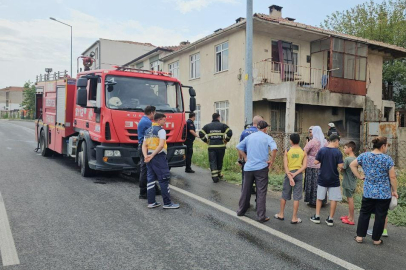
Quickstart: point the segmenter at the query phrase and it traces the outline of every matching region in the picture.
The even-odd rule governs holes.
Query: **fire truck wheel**
[[[81,151],[79,154],[79,160],[81,172],[81,175],[84,177],[89,177],[93,175],[94,174],[94,170],[93,170],[89,167],[88,160],[87,146],[85,141],[83,141],[81,145]]]
[[[40,138],[40,143],[41,155],[45,157],[50,156],[51,152],[51,150],[46,147],[44,131],[41,131]]]

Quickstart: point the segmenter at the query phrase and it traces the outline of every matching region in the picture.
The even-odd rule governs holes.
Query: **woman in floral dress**
[[[320,164],[316,165],[314,164],[315,158],[319,150],[323,147],[327,146],[327,142],[325,139],[324,135],[320,126],[312,126],[312,138],[306,145],[304,149],[308,157],[307,162],[307,167],[305,172],[304,189],[305,192],[304,201],[307,202],[309,206],[315,207],[317,198],[317,180],[320,167]],[[324,204],[327,202],[327,197],[323,203]]]

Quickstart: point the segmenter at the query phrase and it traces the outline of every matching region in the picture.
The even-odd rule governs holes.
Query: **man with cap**
[[[331,122],[327,125],[331,128],[329,128],[327,136],[330,137],[332,135],[338,135],[336,136],[340,137],[339,133],[336,128],[334,123]]]
[[[252,125],[248,125],[244,131],[242,133],[240,137],[240,142],[242,141],[248,136],[258,131],[258,130],[257,126],[258,122],[263,120],[263,117],[258,115],[255,115],[253,119]],[[244,183],[244,168],[245,162],[242,155],[239,154],[239,158],[238,162],[241,166],[242,170],[242,186]],[[256,193],[254,185],[252,187],[251,193],[254,194]]]
[[[258,128],[258,132],[254,133],[247,137],[237,145],[237,149],[240,155],[242,155],[245,161],[244,174],[244,183],[242,193],[239,202],[239,209],[236,214],[239,216],[244,216],[250,205],[251,189],[254,181],[256,182],[257,190],[257,220],[260,222],[265,222],[270,219],[266,215],[266,198],[268,183],[268,173],[270,168],[272,167],[276,157],[277,149],[277,145],[271,136],[267,135],[268,124],[264,121],[259,121],[257,126]],[[269,149],[272,153],[269,160]]]

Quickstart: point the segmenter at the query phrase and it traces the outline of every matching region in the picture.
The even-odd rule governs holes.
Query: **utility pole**
[[[252,99],[253,83],[252,71],[253,71],[252,61],[253,41],[253,0],[247,0],[246,17],[246,31],[245,66],[245,78],[246,83],[245,92],[245,106],[244,108],[245,124],[249,124],[253,117],[253,103]]]

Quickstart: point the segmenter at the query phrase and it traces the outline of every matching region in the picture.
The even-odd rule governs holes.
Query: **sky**
[[[246,0],[135,0],[129,1],[117,0],[113,1],[97,0],[39,0],[33,1],[11,0],[0,0],[0,89],[9,86],[23,86],[26,81],[35,81],[36,75],[43,74],[46,67],[57,71],[70,70],[70,27],[48,19],[53,17],[73,26],[73,75],[76,76],[76,58],[87,48],[99,38],[123,40],[151,43],[157,46],[177,45],[182,41],[188,40],[192,42],[209,34],[219,28],[224,28],[234,23],[237,18],[246,16]],[[283,7],[282,13],[284,17],[293,17],[298,22],[318,26],[331,13],[348,9],[368,0],[343,0],[337,1],[315,0],[292,0],[288,1],[276,0],[254,0],[254,13],[268,13],[270,5],[276,4]]]

